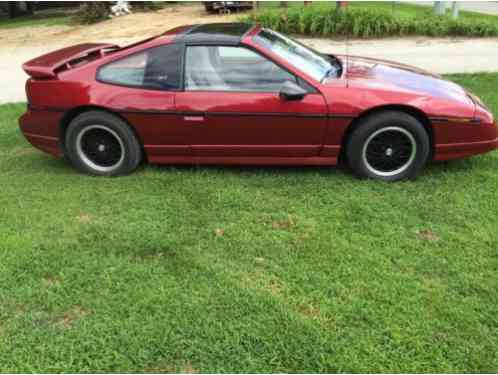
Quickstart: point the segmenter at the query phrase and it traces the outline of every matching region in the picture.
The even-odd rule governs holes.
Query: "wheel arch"
[[[144,145],[143,141],[140,136],[137,132],[135,128],[129,123],[129,121],[120,114],[111,110],[107,108],[95,105],[86,105],[73,108],[65,112],[59,123],[59,132],[60,148],[65,155],[65,135],[68,127],[72,120],[81,114],[86,112],[93,111],[99,111],[108,113],[117,117],[123,121],[131,129],[138,141],[142,149],[142,155],[146,158],[146,154],[144,150]]]
[[[346,149],[349,139],[356,128],[361,125],[362,121],[369,116],[386,111],[396,111],[405,113],[412,116],[421,122],[429,137],[430,145],[430,154],[429,158],[432,158],[434,151],[434,133],[431,121],[430,120],[426,113],[415,107],[407,105],[383,105],[379,106],[373,107],[362,112],[359,116],[355,118],[347,128],[341,143],[341,152],[339,158],[343,162],[346,157]]]

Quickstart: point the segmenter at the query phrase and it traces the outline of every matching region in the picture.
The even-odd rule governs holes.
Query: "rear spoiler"
[[[58,71],[64,68],[70,69],[72,67],[71,63],[76,63],[93,54],[104,55],[104,50],[121,48],[117,45],[104,43],[85,43],[64,48],[38,57],[27,62],[22,65],[23,70],[30,76],[34,78],[55,78]]]

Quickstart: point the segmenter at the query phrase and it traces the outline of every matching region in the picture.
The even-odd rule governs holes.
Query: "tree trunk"
[[[10,19],[18,17],[24,15],[34,15],[35,3],[30,1],[7,1],[8,16]]]
[[[11,19],[19,16],[20,14],[16,1],[8,1],[8,15],[9,19]]]
[[[33,1],[27,1],[26,4],[26,8],[27,14],[32,15],[33,15],[36,7],[36,3]]]
[[[346,1],[336,1],[336,9],[337,11],[341,11],[346,9],[348,5],[348,2]]]
[[[435,1],[434,4],[434,14],[438,16],[442,16],[445,14],[446,6],[445,2],[443,1]]]
[[[458,19],[459,13],[459,9],[460,3],[458,1],[454,1],[452,5],[452,18],[454,19]]]
[[[288,6],[288,2],[286,1],[280,1],[280,7],[285,8],[289,7]]]

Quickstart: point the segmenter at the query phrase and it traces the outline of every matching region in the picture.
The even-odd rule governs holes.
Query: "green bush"
[[[75,16],[75,22],[82,24],[91,24],[96,23],[109,18],[110,12],[110,7],[112,3],[105,1],[103,2],[97,1],[93,2],[86,2],[82,4],[79,10]]]
[[[318,36],[344,36],[365,38],[413,35],[438,36],[464,36],[475,37],[498,36],[498,24],[487,21],[471,19],[462,19],[454,20],[449,17],[434,16],[430,13],[413,17],[397,16],[393,13],[371,8],[351,8],[345,11],[339,11],[331,7],[294,7],[287,9],[265,9],[243,18],[243,21],[260,23],[264,26],[282,32]]]
[[[74,20],[76,23],[85,24],[91,24],[99,22],[109,18],[111,12],[110,10],[111,6],[115,4],[114,2],[102,1],[97,1],[95,2],[85,2],[81,5],[80,10],[75,14]],[[135,11],[141,12],[156,11],[161,9],[168,5],[166,1],[134,1],[129,4],[132,12]]]
[[[134,1],[129,3],[132,11],[140,11],[144,12],[151,11],[155,11],[159,10],[163,8],[167,5],[167,2],[163,1]]]

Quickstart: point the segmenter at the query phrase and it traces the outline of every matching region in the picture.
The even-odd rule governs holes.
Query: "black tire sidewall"
[[[71,162],[76,168],[85,173],[100,176],[117,176],[129,174],[137,167],[141,159],[141,148],[133,132],[124,121],[114,115],[99,111],[91,111],[77,116],[70,124],[65,135],[65,148],[67,156]],[[93,169],[82,160],[78,154],[77,149],[76,142],[78,135],[87,127],[92,125],[101,125],[113,131],[119,136],[124,148],[124,159],[120,166],[114,170],[105,172]]]
[[[353,132],[347,145],[347,157],[349,165],[355,174],[363,178],[368,178],[386,181],[395,181],[415,178],[423,168],[427,161],[430,153],[430,140],[427,132],[422,124],[414,117],[405,113],[394,111],[388,111],[372,115],[364,119]],[[378,130],[392,126],[399,127],[409,132],[414,137],[417,147],[415,158],[409,167],[405,170],[393,176],[384,176],[376,174],[367,168],[362,156],[363,147],[369,136]]]

